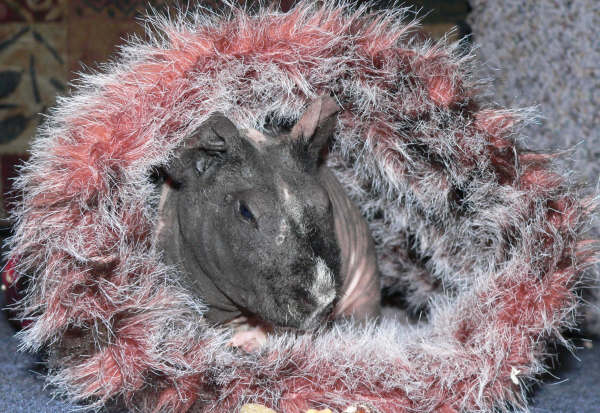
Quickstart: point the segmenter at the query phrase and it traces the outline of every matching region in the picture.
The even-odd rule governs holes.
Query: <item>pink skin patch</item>
[[[243,316],[235,319],[227,323],[227,326],[231,327],[233,331],[233,335],[230,344],[228,345],[239,348],[247,352],[255,352],[266,343],[268,333],[272,330],[268,325],[255,319],[250,319]]]
[[[234,334],[232,338],[231,345],[242,349],[247,352],[253,352],[258,350],[266,341],[267,337],[267,333],[263,327],[259,326],[251,329],[251,330],[239,332]]]

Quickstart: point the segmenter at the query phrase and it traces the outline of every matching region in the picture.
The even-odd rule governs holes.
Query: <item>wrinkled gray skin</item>
[[[179,265],[190,278],[192,288],[209,307],[204,317],[211,323],[221,324],[240,317],[255,317],[272,325],[307,330],[317,327],[327,319],[351,315],[361,319],[378,316],[379,312],[379,281],[373,245],[367,226],[356,207],[352,204],[333,175],[323,164],[322,153],[335,128],[335,116],[340,107],[329,97],[314,101],[290,133],[275,137],[266,136],[255,130],[240,131],[222,113],[215,113],[191,136],[165,171],[168,178],[163,187],[160,208],[160,221],[156,231],[158,246],[163,249],[167,263]]]

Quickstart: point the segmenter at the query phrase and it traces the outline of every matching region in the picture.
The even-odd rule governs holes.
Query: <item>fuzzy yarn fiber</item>
[[[339,1],[323,5],[303,0],[286,14],[263,8],[253,14],[233,8],[224,15],[198,10],[176,17],[149,17],[149,40],[133,38],[121,50],[118,59],[92,74],[82,75],[73,96],[61,98],[34,140],[31,157],[16,183],[23,199],[15,210],[16,232],[10,243],[12,257],[18,257],[17,272],[29,279],[26,298],[19,304],[23,317],[32,321],[20,334],[23,350],[49,349],[55,357],[48,379],[62,395],[93,409],[118,399],[133,410],[175,412],[195,411],[230,412],[251,401],[291,413],[326,407],[339,412],[360,405],[379,412],[411,412],[508,411],[512,406],[525,407],[524,388],[541,371],[549,340],[561,339],[561,330],[572,326],[583,270],[598,260],[597,243],[584,235],[597,203],[551,167],[554,155],[527,151],[518,146],[519,125],[529,118],[528,112],[488,107],[477,101],[481,85],[473,76],[472,58],[452,44],[421,42],[411,35],[417,23],[405,21],[405,9],[374,11]],[[392,317],[359,327],[344,323],[312,335],[271,337],[260,353],[245,354],[228,347],[229,332],[203,322],[203,304],[180,285],[177,270],[164,264],[152,238],[159,189],[148,178],[153,168],[168,163],[176,147],[214,111],[222,111],[240,127],[264,130],[266,124],[296,121],[310,100],[324,94],[334,95],[342,107],[328,163],[369,222],[375,241],[385,292],[402,292],[411,308],[426,309],[427,319],[409,326]]]
[[[598,41],[600,22],[600,3],[594,0],[571,0],[567,1],[551,0],[542,2],[513,0],[490,1],[486,0],[469,0],[473,9],[468,19],[478,46],[475,52],[480,60],[487,64],[479,66],[485,76],[492,74],[495,93],[489,97],[501,105],[536,106],[540,115],[538,122],[526,126],[521,133],[523,143],[529,147],[543,149],[569,149],[569,155],[558,160],[565,168],[580,171],[589,184],[598,188],[600,184],[600,133],[598,112],[600,108],[600,45]],[[592,304],[584,308],[586,315],[583,325],[590,331],[600,335],[600,289],[596,286],[586,298]],[[600,235],[600,221],[594,223],[594,236]],[[600,273],[600,267],[596,266],[596,271]]]

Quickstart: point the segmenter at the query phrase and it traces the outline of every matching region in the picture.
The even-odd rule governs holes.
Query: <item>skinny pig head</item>
[[[332,98],[326,97],[314,101],[290,133],[274,137],[264,135],[255,130],[240,131],[223,113],[216,112],[193,133],[173,161],[164,169],[168,178],[161,199],[158,241],[165,253],[166,261],[181,266],[191,281],[190,288],[198,294],[208,306],[205,316],[209,322],[223,323],[241,315],[251,315],[274,325],[302,329],[314,328],[330,315],[340,288],[340,250],[336,240],[332,205],[327,192],[318,179],[322,153],[335,127],[335,116],[339,108]]]

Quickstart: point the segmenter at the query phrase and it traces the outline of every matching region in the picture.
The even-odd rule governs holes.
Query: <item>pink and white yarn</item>
[[[419,42],[412,35],[417,23],[405,23],[405,10],[370,11],[344,1],[302,2],[285,14],[264,7],[253,15],[236,8],[223,15],[189,11],[186,16],[148,18],[149,40],[132,39],[102,72],[81,76],[74,94],[61,100],[40,129],[29,160],[16,184],[24,199],[14,213],[16,232],[10,243],[12,256],[19,257],[17,271],[30,277],[27,295],[21,304],[22,314],[32,321],[20,334],[24,350],[51,349],[55,360],[49,378],[61,394],[92,409],[118,398],[133,410],[176,412],[194,411],[231,412],[246,402],[257,402],[290,413],[323,406],[339,412],[359,404],[381,412],[416,412],[503,411],[524,405],[523,388],[542,370],[547,341],[561,339],[560,330],[571,326],[582,272],[598,259],[598,244],[584,237],[596,199],[580,197],[579,190],[552,168],[552,155],[524,151],[515,142],[519,124],[529,119],[529,112],[481,106],[477,98],[481,85],[472,75],[472,60],[452,44]],[[314,335],[272,337],[258,354],[241,354],[226,345],[230,333],[204,323],[202,303],[179,284],[177,270],[164,264],[152,238],[158,192],[149,178],[152,169],[168,162],[187,135],[215,111],[222,111],[241,128],[265,128],[265,121],[282,122],[297,119],[310,100],[322,94],[334,95],[343,108],[328,162],[371,225],[385,286],[404,291],[412,306],[428,309],[428,321],[409,327],[392,318],[361,327],[343,324]]]

